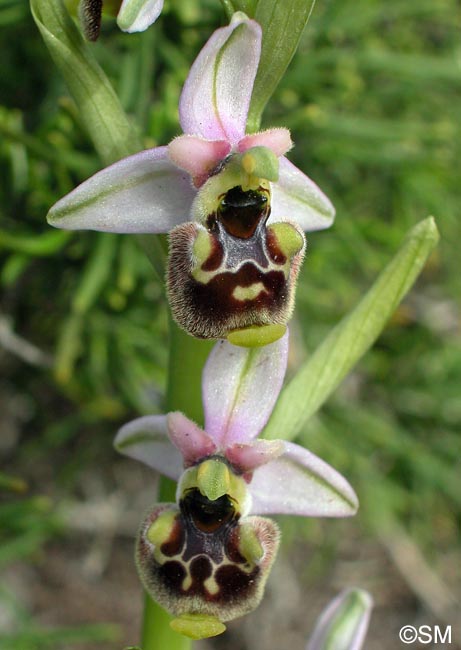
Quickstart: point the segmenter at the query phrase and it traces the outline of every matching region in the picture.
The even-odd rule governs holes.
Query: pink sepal
[[[166,233],[179,224],[187,220],[196,191],[191,184],[189,175],[171,162],[168,156],[167,147],[156,147],[125,158],[98,172],[57,202],[51,209],[47,217],[50,224],[63,229],[89,229],[107,232],[128,233]]]
[[[221,450],[236,444],[247,444],[257,437],[267,422],[279,394],[285,373],[288,354],[288,331],[277,341],[262,347],[253,349],[234,346],[226,341],[218,341],[209,356],[202,375],[202,396],[205,415],[205,429]]]
[[[215,31],[202,49],[192,66],[183,88],[179,105],[180,123],[184,133],[215,140],[227,139],[234,146],[244,136],[254,81],[259,63],[262,37],[261,27],[254,20],[250,20],[240,12],[236,12],[229,25]]]
[[[139,7],[137,14],[133,16],[130,11],[133,0],[123,0],[117,16],[117,23],[120,29],[129,33],[134,33],[144,31],[157,19],[161,12],[163,7],[163,0],[145,0]]]
[[[213,455],[217,449],[215,444],[205,431],[204,431],[193,422],[180,412],[172,412],[167,415],[167,424],[169,437],[174,446],[178,449],[183,457],[184,466],[189,467],[204,458]]]

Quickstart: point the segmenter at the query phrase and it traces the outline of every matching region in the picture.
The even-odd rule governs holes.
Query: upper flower
[[[121,30],[131,33],[143,31],[149,27],[158,17],[162,10],[163,6],[163,0],[123,0],[123,2],[110,0],[81,0],[79,4],[79,13],[84,33],[87,39],[91,41],[97,40],[100,32],[101,20],[101,16],[104,9],[112,10],[114,5],[118,5],[117,24]]]
[[[199,202],[194,202],[200,189],[215,176],[226,163],[230,155],[244,152],[255,147],[265,147],[278,161],[278,165],[269,162],[261,172],[271,184],[271,213],[268,223],[289,218],[305,230],[315,230],[328,227],[334,218],[334,208],[318,186],[283,156],[292,145],[287,129],[273,129],[256,134],[244,135],[254,82],[259,62],[261,43],[261,27],[238,11],[228,26],[217,30],[202,49],[192,67],[183,89],[179,106],[180,123],[184,133],[167,147],[156,147],[126,158],[97,173],[55,204],[49,212],[48,219],[53,226],[69,229],[88,229],[125,233],[164,233],[192,218],[200,220],[202,210]],[[250,183],[255,180],[250,163],[245,170]]]
[[[48,215],[50,224],[65,228],[89,228],[103,231],[149,233],[170,232],[170,252],[167,277],[169,301],[174,319],[187,332],[199,338],[228,338],[232,343],[250,346],[267,344],[282,336],[293,310],[296,280],[305,250],[304,230],[313,230],[329,226],[334,216],[333,206],[319,188],[283,156],[292,146],[289,130],[281,128],[245,135],[245,129],[261,48],[261,30],[259,25],[239,12],[234,15],[230,25],[215,32],[197,57],[183,88],[179,108],[180,121],[184,132],[167,146],[151,149],[122,160],[92,177],[56,204]]]

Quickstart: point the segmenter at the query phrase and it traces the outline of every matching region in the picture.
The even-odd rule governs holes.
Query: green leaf
[[[261,116],[265,106],[284,74],[297,48],[300,39],[315,4],[315,0],[287,0],[283,2],[276,0],[259,0],[254,15],[255,20],[261,25],[263,32],[261,58],[254,86],[247,125],[248,132],[259,131]]]
[[[399,303],[413,284],[438,240],[438,233],[434,220],[430,217],[419,223],[409,232],[396,255],[381,273],[375,283],[351,313],[340,321],[282,391],[278,401],[264,432],[264,437],[271,439],[293,439],[307,421],[322,405],[355,364],[371,346],[377,338]]]
[[[33,16],[54,61],[64,78],[71,94],[78,107],[81,118],[98,152],[105,164],[109,164],[142,148],[138,135],[124,112],[112,86],[93,56],[87,44],[74,24],[61,0],[31,0],[31,8]]]

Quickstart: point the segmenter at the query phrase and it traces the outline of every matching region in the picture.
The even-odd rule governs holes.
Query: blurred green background
[[[289,157],[328,193],[338,211],[334,228],[308,236],[308,252],[299,283],[290,372],[307,357],[335,323],[350,310],[396,250],[408,228],[430,214],[436,217],[442,239],[415,287],[370,352],[301,435],[299,440],[346,475],[359,494],[362,510],[352,522],[285,522],[284,568],[291,558],[315,593],[330,579],[331,590],[346,579],[331,579],[331,567],[338,557],[353,555],[356,571],[346,572],[349,585],[359,579],[391,617],[403,602],[413,617],[422,613],[447,624],[460,596],[461,560],[459,532],[461,509],[460,453],[461,389],[459,217],[460,211],[461,11],[457,0],[319,0],[296,56],[265,113],[263,126],[288,125],[297,145]],[[110,583],[95,584],[109,573],[113,555],[132,572],[130,531],[135,532],[140,509],[136,494],[143,489],[153,499],[154,478],[113,453],[111,440],[118,425],[139,414],[161,411],[167,358],[167,308],[162,285],[133,237],[54,231],[44,221],[49,206],[101,167],[64,85],[52,63],[23,0],[0,0],[0,50],[3,54],[0,93],[0,648],[9,649],[122,647],[140,618],[135,575],[126,578],[130,602],[111,604],[119,590]],[[218,0],[168,0],[159,22],[142,35],[125,36],[107,19],[99,42],[91,46],[148,146],[166,144],[179,131],[176,103],[190,64],[214,28],[226,22]],[[86,564],[96,557],[97,570],[88,569],[87,580],[98,594],[91,613],[91,591],[76,590],[71,568],[78,573],[84,551]],[[408,589],[405,598],[382,581],[391,564]],[[250,646],[251,634],[240,638],[237,624],[230,633],[234,648]],[[392,646],[373,638],[370,649]],[[373,555],[359,564],[363,548]],[[225,647],[226,640],[216,640],[210,647]]]

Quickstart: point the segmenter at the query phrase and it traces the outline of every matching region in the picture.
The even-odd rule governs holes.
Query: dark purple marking
[[[205,554],[218,564],[223,560],[225,543],[230,531],[237,525],[238,517],[228,496],[226,495],[214,501],[210,501],[196,489],[188,491],[180,502],[181,518],[186,536],[186,545],[182,557],[186,561],[198,555]]]
[[[286,264],[287,258],[280,248],[278,240],[273,230],[268,229],[266,235],[266,244],[268,253],[271,260],[275,263],[281,265]]]
[[[220,241],[214,236],[212,236],[212,249],[208,257],[205,262],[201,266],[201,270],[208,272],[214,271],[218,269],[222,263],[224,256],[223,247]]]
[[[261,271],[252,262],[247,262],[236,272],[225,271],[216,275],[205,285],[190,277],[184,287],[185,299],[195,306],[196,310],[201,313],[203,318],[208,318],[211,311],[215,322],[225,323],[229,317],[251,310],[257,311],[265,308],[271,310],[280,309],[286,298],[287,294],[286,279],[282,270]],[[238,300],[232,296],[236,287],[248,287],[261,282],[266,290],[251,300]]]
[[[257,579],[260,572],[259,567],[255,567],[250,573],[246,573],[234,565],[226,565],[218,568],[215,574],[215,579],[219,587],[219,591],[216,595],[218,600],[231,603],[238,600],[243,600],[249,597],[257,586]]]
[[[168,561],[163,564],[159,564],[152,559],[152,565],[151,570],[153,574],[157,573],[159,578],[168,590],[175,594],[182,593],[182,587],[183,581],[187,574],[185,567],[178,561]]]
[[[179,554],[184,545],[185,541],[185,534],[181,519],[179,513],[175,520],[173,526],[172,530],[169,537],[166,541],[161,544],[160,549],[161,553],[167,557],[171,557]]]
[[[203,583],[212,575],[213,569],[211,562],[207,557],[202,555],[193,560],[190,565],[190,573],[192,580],[191,590],[199,593],[203,591]]]
[[[192,489],[187,492],[181,501],[181,511],[186,518],[191,518],[195,526],[201,531],[205,533],[215,532],[224,524],[230,521],[235,515],[235,510],[231,501],[227,495],[224,495],[214,501],[210,501],[206,496],[202,495],[198,489]]]

